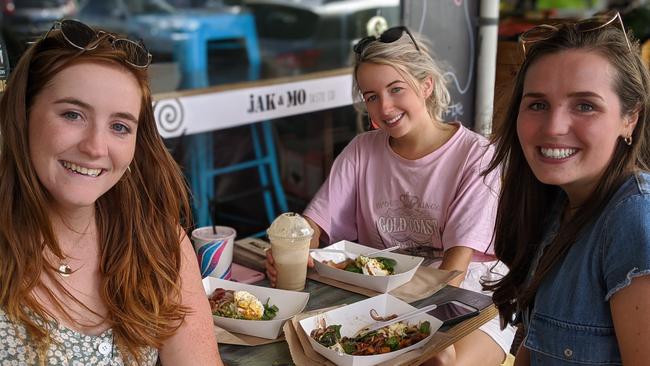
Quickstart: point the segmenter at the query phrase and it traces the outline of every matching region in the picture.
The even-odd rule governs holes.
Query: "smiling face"
[[[431,123],[431,118],[427,111],[425,100],[431,93],[432,85],[430,79],[421,84],[423,95],[421,95],[409,85],[404,77],[392,66],[370,63],[364,63],[359,66],[356,75],[358,85],[361,92],[370,118],[377,126],[388,132],[391,137],[398,138],[417,132],[418,128],[421,124]]]
[[[618,140],[631,134],[636,123],[636,114],[623,116],[620,100],[614,89],[614,81],[617,76],[615,69],[605,58],[594,52],[571,50],[544,56],[531,65],[526,75],[517,123],[517,133],[525,156],[534,174],[542,183],[561,186],[567,193],[573,205],[581,204],[592,191],[612,158]]]
[[[68,67],[55,76],[51,81],[36,97],[30,110],[28,123],[30,157],[38,178],[50,194],[54,205],[67,210],[93,206],[96,200],[117,183],[126,170],[134,156],[138,118],[141,105],[141,90],[135,77],[125,69],[108,64],[82,63]]]

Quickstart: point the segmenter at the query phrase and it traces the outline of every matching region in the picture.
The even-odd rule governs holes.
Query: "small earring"
[[[130,174],[131,173],[131,169],[130,166],[131,165],[127,166],[127,170]]]
[[[632,138],[631,134],[630,136],[624,138],[624,142],[629,146],[631,146],[633,141]]]

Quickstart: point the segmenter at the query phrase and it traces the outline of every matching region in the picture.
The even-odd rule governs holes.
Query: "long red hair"
[[[51,341],[47,330],[34,318],[49,319],[54,318],[33,295],[35,288],[44,291],[54,302],[55,306],[71,321],[64,302],[55,298],[52,291],[43,286],[41,279],[44,274],[56,280],[55,270],[43,256],[46,249],[63,258],[48,213],[48,193],[39,181],[29,158],[28,123],[31,106],[35,98],[58,72],[74,64],[85,62],[107,63],[128,69],[140,84],[142,96],[134,159],[127,174],[96,202],[96,217],[100,250],[101,296],[108,309],[107,321],[111,325],[116,342],[121,351],[139,363],[142,347],[159,348],[164,340],[172,336],[189,310],[180,304],[180,283],[179,272],[181,260],[180,238],[183,226],[189,228],[191,217],[187,186],[180,169],[167,150],[157,130],[146,70],[136,68],[125,62],[125,53],[113,47],[109,37],[102,37],[94,50],[78,50],[69,45],[59,31],[52,31],[47,37],[30,47],[19,61],[8,82],[8,86],[0,101],[0,206],[5,214],[0,216],[0,304],[11,319],[23,323],[41,353]],[[71,300],[81,303],[59,285],[59,289],[68,294]]]

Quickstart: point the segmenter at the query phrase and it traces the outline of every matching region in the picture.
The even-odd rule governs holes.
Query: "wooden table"
[[[489,297],[451,286],[447,286],[430,297],[410,304],[418,308],[429,304],[440,303],[450,300],[459,300],[474,306],[481,310],[479,315],[468,319],[444,331],[449,337],[434,348],[425,353],[410,365],[417,365],[476,329],[497,315],[497,311]],[[294,365],[286,342],[278,342],[270,344],[252,347],[220,344],[219,349],[222,359],[227,366],[289,366]],[[327,285],[307,278],[305,292],[310,292],[310,299],[304,311],[314,310],[335,305],[349,304],[368,298],[362,295]],[[256,283],[256,285],[268,286],[267,280]]]

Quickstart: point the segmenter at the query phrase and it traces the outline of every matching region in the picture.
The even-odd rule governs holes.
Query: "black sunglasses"
[[[112,34],[101,31],[96,31],[84,23],[75,20],[68,19],[59,21],[54,23],[48,32],[44,35],[43,39],[47,38],[51,31],[58,27],[65,40],[72,46],[81,50],[94,50],[99,45],[95,41],[104,36],[108,38],[114,48],[125,52],[126,56],[125,61],[129,64],[137,68],[146,68],[151,64],[152,56],[141,42],[137,42],[124,38],[117,38]]]
[[[404,32],[409,36],[415,47],[417,51],[421,51],[419,47],[413,36],[406,26],[397,26],[388,29],[382,33],[379,37],[373,36],[368,36],[363,38],[356,43],[353,49],[356,54],[361,54],[371,42],[378,41],[384,43],[391,43],[396,41],[401,38]]]

